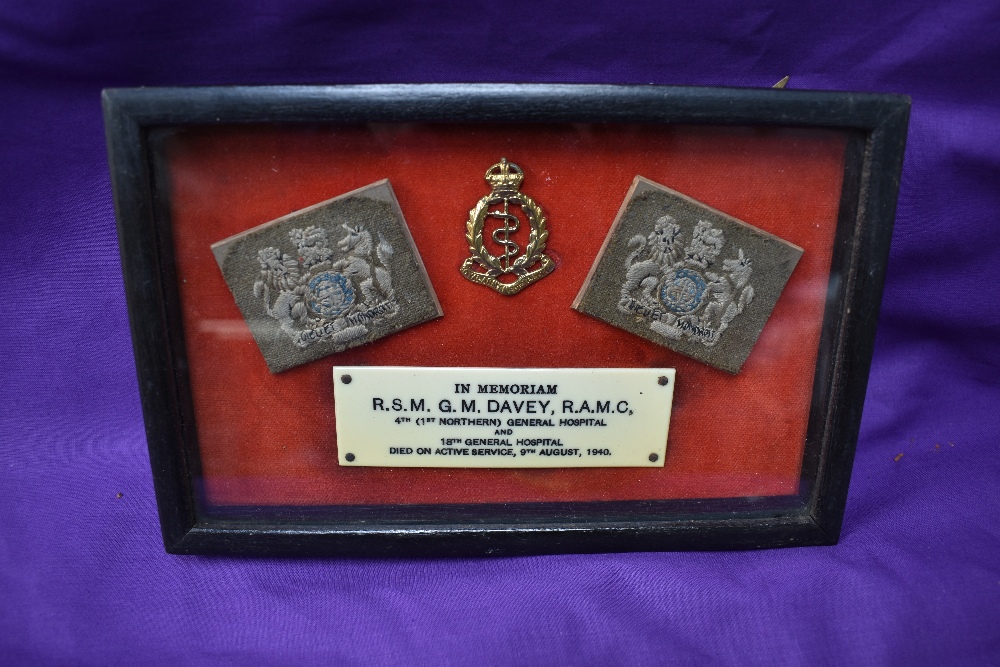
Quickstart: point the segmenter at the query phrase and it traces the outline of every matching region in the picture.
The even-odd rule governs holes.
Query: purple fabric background
[[[8,0],[0,4],[0,523],[0,664],[476,664],[1000,664],[1000,539],[997,447],[1000,359],[1000,5],[991,2],[911,3],[761,3],[625,3],[530,3],[261,1],[250,3],[173,0],[138,3]],[[913,112],[887,286],[842,540],[837,547],[729,553],[662,553],[454,560],[314,560],[167,556],[161,546],[127,324],[99,102],[101,87],[222,83],[528,81],[769,86],[787,73],[794,88],[896,92],[913,96]]]

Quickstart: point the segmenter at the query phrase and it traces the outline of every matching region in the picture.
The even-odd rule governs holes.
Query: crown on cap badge
[[[494,192],[517,192],[524,177],[523,172],[518,165],[510,163],[505,158],[501,158],[500,162],[492,166],[486,171],[485,178]]]

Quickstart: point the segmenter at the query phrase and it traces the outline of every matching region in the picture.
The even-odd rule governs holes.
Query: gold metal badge
[[[466,235],[471,256],[464,261],[460,271],[469,280],[489,287],[504,295],[513,295],[552,272],[555,268],[553,260],[544,253],[548,233],[544,214],[540,206],[530,197],[518,191],[524,176],[520,167],[502,158],[500,162],[491,166],[484,174],[493,191],[481,198],[470,212]],[[510,211],[512,205],[522,210],[530,225],[528,242],[523,254],[511,235],[519,229],[521,220]],[[503,223],[491,233],[493,241],[504,249],[503,254],[495,256],[486,249],[483,238],[487,218],[497,218]],[[515,276],[513,281],[501,281],[507,276]]]

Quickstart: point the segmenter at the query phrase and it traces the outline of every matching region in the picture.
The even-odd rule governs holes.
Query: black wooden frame
[[[104,114],[126,292],[150,456],[165,547],[170,553],[213,553],[335,555],[474,555],[657,550],[732,549],[834,544],[839,538],[874,344],[909,117],[910,99],[895,95],[782,90],[643,86],[433,84],[421,85],[313,86],[114,89],[103,92]],[[363,123],[368,122],[546,122],[688,124],[838,128],[850,133],[831,275],[843,276],[829,286],[816,372],[799,495],[764,498],[725,498],[706,500],[301,508],[199,508],[195,485],[200,469],[166,202],[154,186],[156,129],[182,126],[245,123]]]

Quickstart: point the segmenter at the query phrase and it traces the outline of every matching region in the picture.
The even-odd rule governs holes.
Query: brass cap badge
[[[519,191],[524,175],[520,167],[502,158],[500,162],[491,166],[485,173],[485,180],[491,185],[491,192],[479,200],[470,212],[466,236],[471,256],[465,260],[460,270],[463,276],[473,282],[487,286],[504,295],[513,295],[552,272],[555,268],[553,260],[544,253],[548,233],[544,214],[540,206],[530,197]],[[510,236],[520,228],[520,219],[510,211],[511,205],[521,208],[530,225],[528,242],[523,254],[519,254],[521,249]],[[492,232],[492,240],[504,249],[503,254],[496,257],[485,248],[483,240],[486,218],[499,218],[503,223]],[[514,280],[506,282],[500,280],[507,275],[515,276]]]

